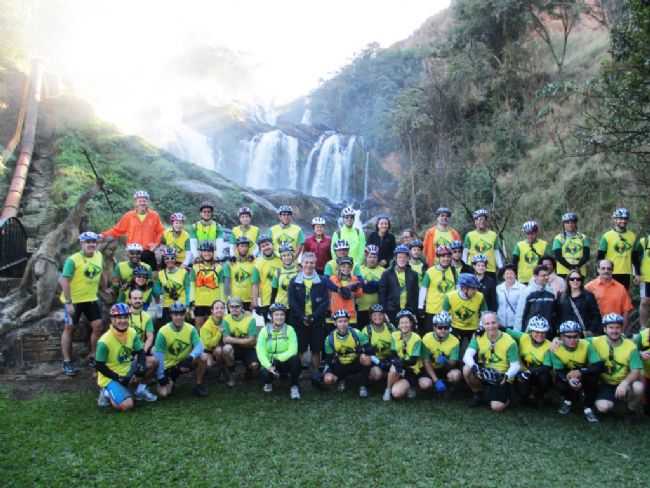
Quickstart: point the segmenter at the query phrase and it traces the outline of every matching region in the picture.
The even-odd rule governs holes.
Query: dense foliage
[[[583,215],[582,228],[595,238],[607,225],[607,217],[615,205],[631,206],[635,220],[647,207],[637,197],[639,184],[648,178],[643,170],[647,155],[648,53],[647,9],[642,1],[630,2],[630,12],[612,2],[573,2],[494,0],[457,0],[452,4],[454,23],[450,33],[423,62],[428,67],[426,81],[401,93],[393,110],[392,124],[408,163],[398,199],[397,214],[410,217],[405,222],[421,228],[431,223],[433,207],[443,204],[456,208],[456,226],[466,229],[471,225],[471,211],[480,206],[491,208],[495,229],[511,244],[519,237],[518,228],[522,221],[534,218],[540,221],[547,238],[559,227],[559,216],[570,209]],[[606,58],[607,24],[614,26],[611,49],[613,60],[599,69],[599,61]],[[574,136],[589,134],[592,150],[585,151],[584,140]],[[599,154],[625,153],[625,162]]]

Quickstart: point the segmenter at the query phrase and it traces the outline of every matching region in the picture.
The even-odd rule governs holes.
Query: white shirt
[[[497,318],[500,325],[509,328],[514,328],[516,321],[516,314],[518,307],[519,300],[525,289],[524,285],[517,281],[516,280],[510,288],[507,287],[505,281],[496,287],[497,301]]]

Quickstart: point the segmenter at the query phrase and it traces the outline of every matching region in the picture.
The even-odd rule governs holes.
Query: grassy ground
[[[469,409],[461,398],[436,403],[422,396],[414,401],[383,403],[376,391],[368,400],[359,400],[352,389],[345,393],[306,391],[302,402],[290,402],[287,389],[281,387],[265,398],[257,385],[245,385],[228,392],[223,385],[212,385],[208,399],[192,398],[189,384],[181,385],[171,399],[141,406],[131,413],[119,414],[95,407],[96,392],[89,384],[77,391],[62,393],[40,393],[29,399],[19,399],[8,385],[0,389],[0,440],[4,455],[0,457],[0,471],[3,486],[156,486],[338,486],[523,486],[548,487],[565,486],[647,486],[646,461],[650,452],[646,433],[649,424],[629,425],[618,419],[606,419],[597,426],[588,426],[578,414],[560,419],[552,408],[541,411],[517,408],[499,416],[482,409]]]

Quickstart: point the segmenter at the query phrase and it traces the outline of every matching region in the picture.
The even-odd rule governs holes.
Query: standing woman
[[[569,272],[567,278],[565,291],[560,295],[558,303],[559,323],[571,320],[580,324],[584,332],[585,336],[597,336],[603,334],[600,311],[595,296],[589,291],[584,288],[584,278],[580,272],[574,269]]]
[[[394,254],[395,258],[391,267],[384,271],[379,282],[379,303],[381,303],[391,323],[395,323],[396,316],[399,310],[407,309],[413,312],[417,311],[419,295],[419,276],[409,267],[409,248],[404,245],[400,245],[395,248]]]
[[[367,244],[372,244],[378,246],[379,250],[379,265],[386,268],[393,256],[393,253],[396,246],[396,240],[394,235],[390,232],[391,224],[389,217],[381,215],[377,218],[376,225],[376,230],[370,234]]]
[[[515,265],[511,264],[506,264],[501,272],[501,276],[504,281],[498,285],[496,289],[497,301],[497,316],[499,324],[508,329],[513,329],[515,324],[516,312],[520,298],[526,287],[517,280],[517,269]]]

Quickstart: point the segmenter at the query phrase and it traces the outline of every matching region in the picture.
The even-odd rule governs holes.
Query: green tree
[[[578,134],[587,155],[601,154],[617,167],[630,168],[643,186],[650,184],[650,175],[647,168],[650,163],[650,61],[650,6],[646,0],[629,0],[629,10],[620,19],[611,32],[611,61],[604,65],[601,75],[589,88],[585,94],[592,107],[586,114],[586,122],[578,129]]]

